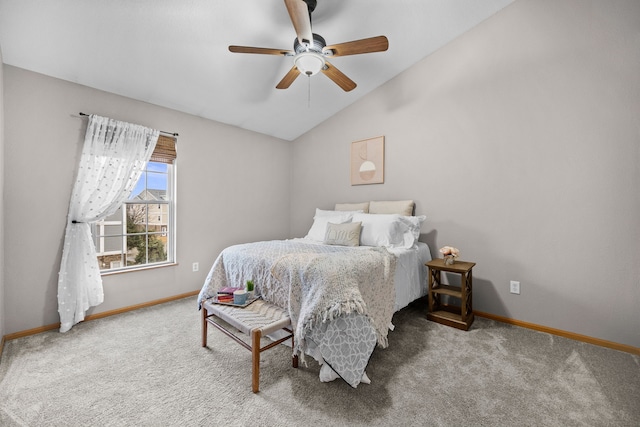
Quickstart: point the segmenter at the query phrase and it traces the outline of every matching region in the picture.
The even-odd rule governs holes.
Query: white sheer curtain
[[[95,246],[91,234],[90,224],[105,218],[116,212],[133,190],[153,151],[159,135],[158,131],[141,126],[94,115],[90,115],[76,180],[71,197],[58,284],[58,308],[61,324],[60,332],[66,332],[74,325],[83,320],[86,310],[103,302],[103,290]]]

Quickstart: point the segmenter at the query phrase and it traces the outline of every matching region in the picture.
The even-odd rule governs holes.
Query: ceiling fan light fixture
[[[297,54],[294,60],[295,65],[301,73],[311,76],[317,74],[320,70],[324,68],[325,64],[325,60],[322,55],[314,52],[303,52],[298,54]]]

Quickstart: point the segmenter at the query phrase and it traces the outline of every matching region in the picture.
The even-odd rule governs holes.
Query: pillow
[[[413,200],[407,200],[403,201],[371,201],[369,205],[369,213],[374,214],[396,214],[406,216],[411,216],[415,205]]]
[[[364,246],[381,246],[389,248],[404,247],[405,243],[405,238],[404,234],[410,232],[408,225],[400,220],[400,215],[394,214],[373,214],[357,213],[353,215],[353,222],[362,222],[362,227],[360,239],[360,244]]]
[[[314,218],[321,216],[341,216],[345,214],[350,214],[361,213],[364,211],[362,210],[324,210],[316,208]]]
[[[346,246],[359,246],[361,230],[361,222],[355,222],[336,224],[329,222],[327,226],[324,240],[324,244]]]
[[[314,217],[314,221],[306,237],[306,238],[318,241],[323,243],[327,225],[330,222],[339,224],[344,223],[351,222],[354,213],[345,211],[332,211],[316,209],[316,214]]]
[[[420,216],[400,216],[399,220],[406,224],[408,228],[408,232],[404,234],[404,243],[403,247],[408,249],[414,247],[416,242],[419,240],[421,228],[422,223],[426,220],[426,216],[422,215]]]
[[[361,203],[341,203],[335,204],[335,210],[338,211],[361,211],[365,213],[369,213],[369,202],[363,202]]]
[[[344,211],[338,212],[334,210],[324,210],[317,208],[316,207],[314,218],[321,216],[341,215],[345,212]]]

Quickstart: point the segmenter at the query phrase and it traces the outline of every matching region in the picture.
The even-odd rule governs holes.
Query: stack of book
[[[234,294],[233,296],[234,291],[244,289],[240,287],[224,287],[217,292],[217,301],[223,303],[233,303],[234,301]]]

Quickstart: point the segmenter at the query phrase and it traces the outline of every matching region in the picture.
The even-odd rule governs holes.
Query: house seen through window
[[[175,262],[174,203],[175,195],[173,158],[169,164],[164,158],[158,161],[152,156],[129,198],[114,214],[92,225],[92,233],[96,247],[98,261],[101,271],[137,268]]]

